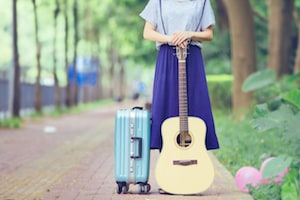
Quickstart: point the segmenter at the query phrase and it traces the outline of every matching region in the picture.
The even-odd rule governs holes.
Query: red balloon
[[[262,178],[261,173],[255,168],[250,166],[246,166],[241,168],[237,171],[235,178],[235,181],[238,188],[243,192],[249,192],[247,185],[251,185],[254,187],[259,184]]]

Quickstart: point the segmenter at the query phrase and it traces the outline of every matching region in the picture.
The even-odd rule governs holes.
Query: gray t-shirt
[[[211,5],[210,0],[206,0],[205,6],[204,4],[205,0],[153,0],[149,0],[149,1],[144,9],[140,14],[142,18],[156,27],[156,31],[160,33],[168,35],[172,35],[173,32],[182,30],[189,31],[199,31],[204,30],[210,26],[215,26],[215,17]],[[197,45],[201,47],[201,43],[196,41],[192,41],[192,44]],[[163,43],[156,43],[157,49]],[[160,10],[160,1],[161,1],[161,13]],[[203,16],[201,15],[203,11]],[[160,16],[162,12],[162,17]]]

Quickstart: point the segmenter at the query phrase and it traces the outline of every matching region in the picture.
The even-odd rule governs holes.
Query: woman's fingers
[[[188,41],[186,40],[184,41],[178,45],[179,47],[184,48],[188,46]]]
[[[173,35],[173,39],[172,44],[173,42],[176,46],[177,45],[181,43],[185,40],[185,34],[184,33],[180,31],[181,32],[174,32]]]
[[[172,43],[177,46],[180,45],[182,45],[186,46],[188,44],[182,44],[184,43],[188,43],[186,42],[189,38],[189,36],[188,32],[184,31],[177,31],[173,33],[173,36]]]

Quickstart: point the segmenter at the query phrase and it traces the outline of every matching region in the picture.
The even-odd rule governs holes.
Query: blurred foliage
[[[9,118],[1,120],[0,121],[0,128],[20,128],[21,126],[21,120],[20,118],[12,117],[14,118]]]
[[[231,74],[232,70],[231,60],[230,44],[231,46],[230,39],[230,35],[228,31],[220,31],[216,28],[214,33],[215,35],[213,40],[212,41],[208,43],[204,42],[203,45],[203,55],[206,62],[207,60],[205,67],[207,75],[208,74]]]
[[[78,55],[85,56],[94,56],[100,58],[104,71],[109,67],[110,60],[109,49],[112,45],[118,52],[118,57],[127,59],[137,63],[153,63],[155,50],[155,46],[149,42],[145,42],[142,37],[143,21],[138,15],[141,11],[147,2],[136,0],[125,0],[117,1],[113,0],[89,1],[79,0],[79,34],[80,40],[78,46]],[[36,74],[35,64],[36,62],[35,53],[33,9],[31,1],[18,1],[18,34],[19,38],[18,42],[19,46],[20,62],[22,71],[21,80],[28,82],[34,82]],[[42,45],[42,52],[41,59],[43,71],[42,72],[42,78],[52,77],[53,58],[54,18],[55,1],[37,0],[38,20],[40,28],[40,38]],[[1,43],[0,50],[0,71],[8,70],[11,65],[12,55],[11,20],[11,1],[0,0],[1,15],[0,30]],[[57,44],[57,55],[58,73],[61,84],[65,82],[64,50],[65,22],[63,14],[64,5],[64,1],[60,1],[60,11],[58,18]],[[69,15],[69,39],[68,43],[69,49],[68,61],[72,62],[73,50],[73,36],[74,34],[72,8],[73,0],[69,2],[68,17]]]
[[[274,74],[266,70],[262,72],[257,72],[249,77],[245,82],[243,86],[245,90],[258,90],[265,89],[262,91],[271,91],[266,96],[263,92],[258,94],[263,96],[264,102],[260,102],[256,107],[251,122],[252,127],[260,133],[264,135],[267,134],[272,136],[270,138],[280,138],[280,144],[273,147],[278,149],[281,145],[287,149],[276,155],[287,156],[291,158],[293,164],[289,164],[290,169],[289,174],[278,190],[281,197],[275,199],[290,199],[290,197],[297,199],[300,197],[300,190],[299,186],[300,180],[300,164],[300,132],[299,128],[300,114],[300,73],[284,77],[277,81],[274,79]],[[277,165],[271,165],[264,174],[277,174],[281,169],[276,169]],[[253,191],[254,198],[259,200],[261,192],[263,194],[264,187],[259,187]],[[271,193],[268,190],[268,197]],[[283,161],[279,161],[280,163],[284,163]],[[296,174],[293,169],[297,172]]]
[[[274,71],[269,69],[265,69],[267,70],[262,70],[255,73],[249,76],[245,81],[242,87],[242,90],[245,92],[253,91],[264,87],[274,83],[276,78],[276,75]]]
[[[95,56],[100,58],[103,69],[103,72],[107,72],[110,64],[110,54],[109,49],[113,46],[117,51],[118,55],[121,59],[125,59],[127,63],[138,65],[142,67],[149,67],[153,68],[155,64],[156,49],[154,43],[149,41],[145,41],[142,36],[144,21],[138,16],[148,1],[136,0],[103,0],[99,1],[93,0],[87,1],[79,0],[79,35],[80,37],[78,55],[85,56]],[[34,82],[36,73],[35,64],[34,31],[32,5],[30,1],[18,1],[18,25],[20,57],[20,62],[22,70],[22,80],[29,82]],[[231,74],[231,58],[230,35],[228,30],[219,30],[217,23],[215,30],[215,36],[213,41],[208,43],[203,43],[203,52],[206,63],[206,70],[208,74]],[[43,71],[42,78],[51,77],[51,73],[53,65],[52,57],[54,30],[54,17],[55,1],[37,0],[40,31],[40,39],[42,43],[42,54],[41,58]],[[2,40],[0,48],[0,71],[9,69],[12,57],[11,42],[11,1],[0,0],[0,6],[2,15],[0,23],[0,36]],[[255,17],[255,25],[256,29],[258,66],[262,67],[266,66],[268,42],[268,33],[267,22],[263,20],[259,17]],[[64,66],[64,36],[65,36],[63,11],[64,7],[63,1],[60,1],[60,12],[58,17],[57,50],[58,75],[61,83],[65,83]],[[68,57],[70,61],[72,60],[73,36],[74,32],[73,25],[72,6],[73,0],[70,0],[68,13],[69,17],[69,53]],[[262,17],[267,18],[268,12],[267,6],[265,1],[255,0],[250,0],[254,11]],[[216,11],[215,1],[211,0],[214,10]]]
[[[266,167],[263,173],[267,176],[273,176],[287,166],[289,167],[288,173],[280,183],[275,183],[272,178],[268,184],[260,185],[256,187],[250,187],[250,193],[254,199],[262,200],[277,199],[275,200],[299,199],[300,195],[300,134],[299,130],[300,112],[300,73],[284,77],[279,80],[274,79],[274,72],[267,70],[252,74],[245,82],[243,88],[248,91],[254,91],[257,105],[254,108],[253,113],[249,113],[244,120],[238,121],[234,120],[230,112],[226,112],[218,110],[214,112],[216,126],[220,145],[222,150],[214,152],[217,157],[231,172],[234,176],[239,169],[244,166],[252,166],[259,169],[263,161],[271,157],[277,157],[276,164],[272,164],[268,167]]]
[[[208,86],[212,107],[215,109],[227,110],[231,110],[232,106],[232,85],[233,77],[230,75],[222,74],[224,75],[208,75],[207,78]]]

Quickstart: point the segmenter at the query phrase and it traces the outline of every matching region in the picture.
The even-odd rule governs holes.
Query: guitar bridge
[[[197,160],[173,160],[173,165],[187,166],[192,165],[197,165],[198,164]]]

